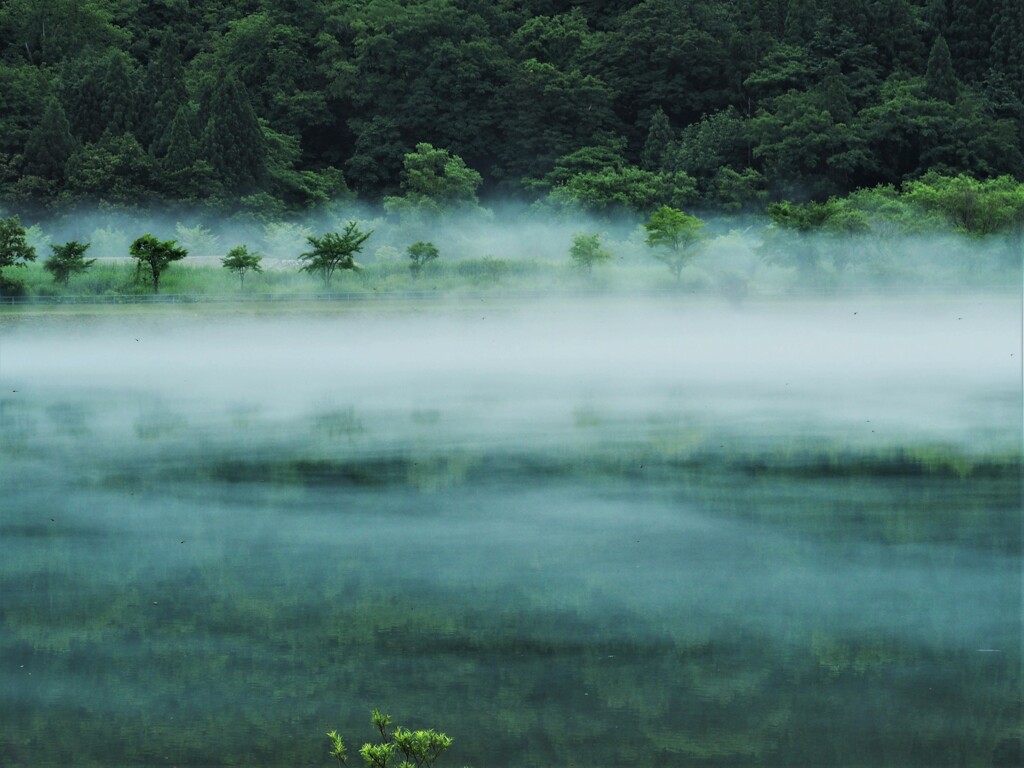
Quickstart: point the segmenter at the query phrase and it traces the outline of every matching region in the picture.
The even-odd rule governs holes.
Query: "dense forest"
[[[132,206],[178,201],[279,216],[345,197],[397,205],[425,195],[439,208],[471,198],[572,201],[597,209],[621,207],[644,213],[662,205],[728,212],[760,210],[773,201],[820,202],[864,188],[903,184],[933,172],[947,176],[1024,179],[1024,3],[1016,0],[586,0],[314,0],[6,0],[0,7],[0,203],[11,212],[68,211],[85,202]]]

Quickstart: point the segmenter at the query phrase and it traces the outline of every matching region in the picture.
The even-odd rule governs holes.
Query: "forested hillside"
[[[1024,4],[1017,0],[592,0],[422,0],[5,0],[0,7],[0,196],[8,209],[59,208],[93,200],[135,205],[174,199],[282,213],[353,194],[366,201],[415,192],[415,172],[402,164],[416,149],[431,177],[478,189],[481,197],[556,198],[645,210],[664,204],[727,211],[761,209],[771,200],[822,200],[860,188],[915,180],[931,170],[947,175],[1024,178]]]

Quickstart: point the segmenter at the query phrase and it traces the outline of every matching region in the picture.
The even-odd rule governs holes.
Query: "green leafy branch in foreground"
[[[389,731],[392,721],[392,717],[374,708],[371,717],[372,724],[378,729],[380,736],[380,744],[366,743],[360,748],[359,753],[368,768],[387,768],[397,753],[401,753],[402,759],[394,768],[430,768],[443,753],[451,746],[453,739],[445,734],[432,730],[412,730],[396,725],[393,731]],[[343,740],[337,731],[332,730],[326,734],[331,741],[330,755],[336,759],[341,768],[347,768],[347,752]]]

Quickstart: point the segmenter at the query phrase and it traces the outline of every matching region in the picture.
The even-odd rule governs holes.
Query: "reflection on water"
[[[75,333],[17,330],[0,341],[0,580],[0,765],[328,765],[325,731],[337,727],[353,745],[371,737],[367,713],[376,704],[411,724],[442,729],[455,737],[449,765],[825,765],[862,766],[1017,765],[1021,759],[1020,382],[1009,357],[1020,340],[1003,304],[938,302],[913,307],[880,303],[854,316],[847,305],[749,309],[737,315],[706,307],[497,311],[471,325],[475,312],[254,321],[223,327],[173,316],[130,327],[100,323]]]

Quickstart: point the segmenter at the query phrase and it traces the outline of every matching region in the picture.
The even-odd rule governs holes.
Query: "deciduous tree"
[[[651,214],[650,219],[643,225],[647,232],[646,243],[651,248],[656,259],[666,264],[678,283],[683,267],[692,260],[704,238],[703,229],[705,224],[698,218],[668,206],[661,206]]]
[[[161,241],[152,235],[147,233],[134,241],[130,247],[130,255],[137,260],[137,267],[140,272],[144,266],[149,268],[154,293],[158,293],[160,280],[163,272],[174,262],[185,258],[188,254],[187,250],[178,246],[175,240]]]
[[[84,273],[97,259],[85,259],[84,255],[90,244],[72,240],[62,245],[50,245],[53,253],[43,265],[45,269],[51,273],[55,282],[63,283],[67,287],[71,275]]]
[[[325,286],[329,286],[332,277],[336,270],[356,270],[360,269],[354,258],[362,249],[364,244],[374,231],[362,232],[356,221],[348,221],[342,233],[329,232],[319,237],[313,236],[306,237],[312,249],[301,254],[297,257],[304,262],[301,271],[319,274]]]
[[[244,244],[231,249],[221,261],[224,268],[239,275],[240,279],[240,290],[244,290],[244,279],[247,272],[261,273],[263,271],[261,266],[262,256],[256,253],[249,252]]]
[[[28,243],[26,230],[22,225],[18,216],[13,216],[5,219],[0,219],[0,287],[3,283],[2,269],[14,266],[24,266],[31,261],[35,261],[36,255],[34,248]]]
[[[402,188],[405,195],[401,198],[388,198],[385,202],[388,208],[399,212],[409,210],[438,213],[461,207],[475,207],[478,201],[476,191],[482,181],[481,175],[467,166],[460,157],[426,143],[419,143],[414,152],[405,155],[402,176]]]
[[[419,274],[425,265],[439,257],[439,251],[432,243],[423,241],[418,241],[407,247],[407,254],[411,261],[410,270],[414,278],[418,278]]]
[[[599,233],[592,234],[580,233],[573,236],[573,243],[570,249],[570,256],[575,267],[588,276],[592,273],[593,266],[612,260],[612,253],[601,246]]]

